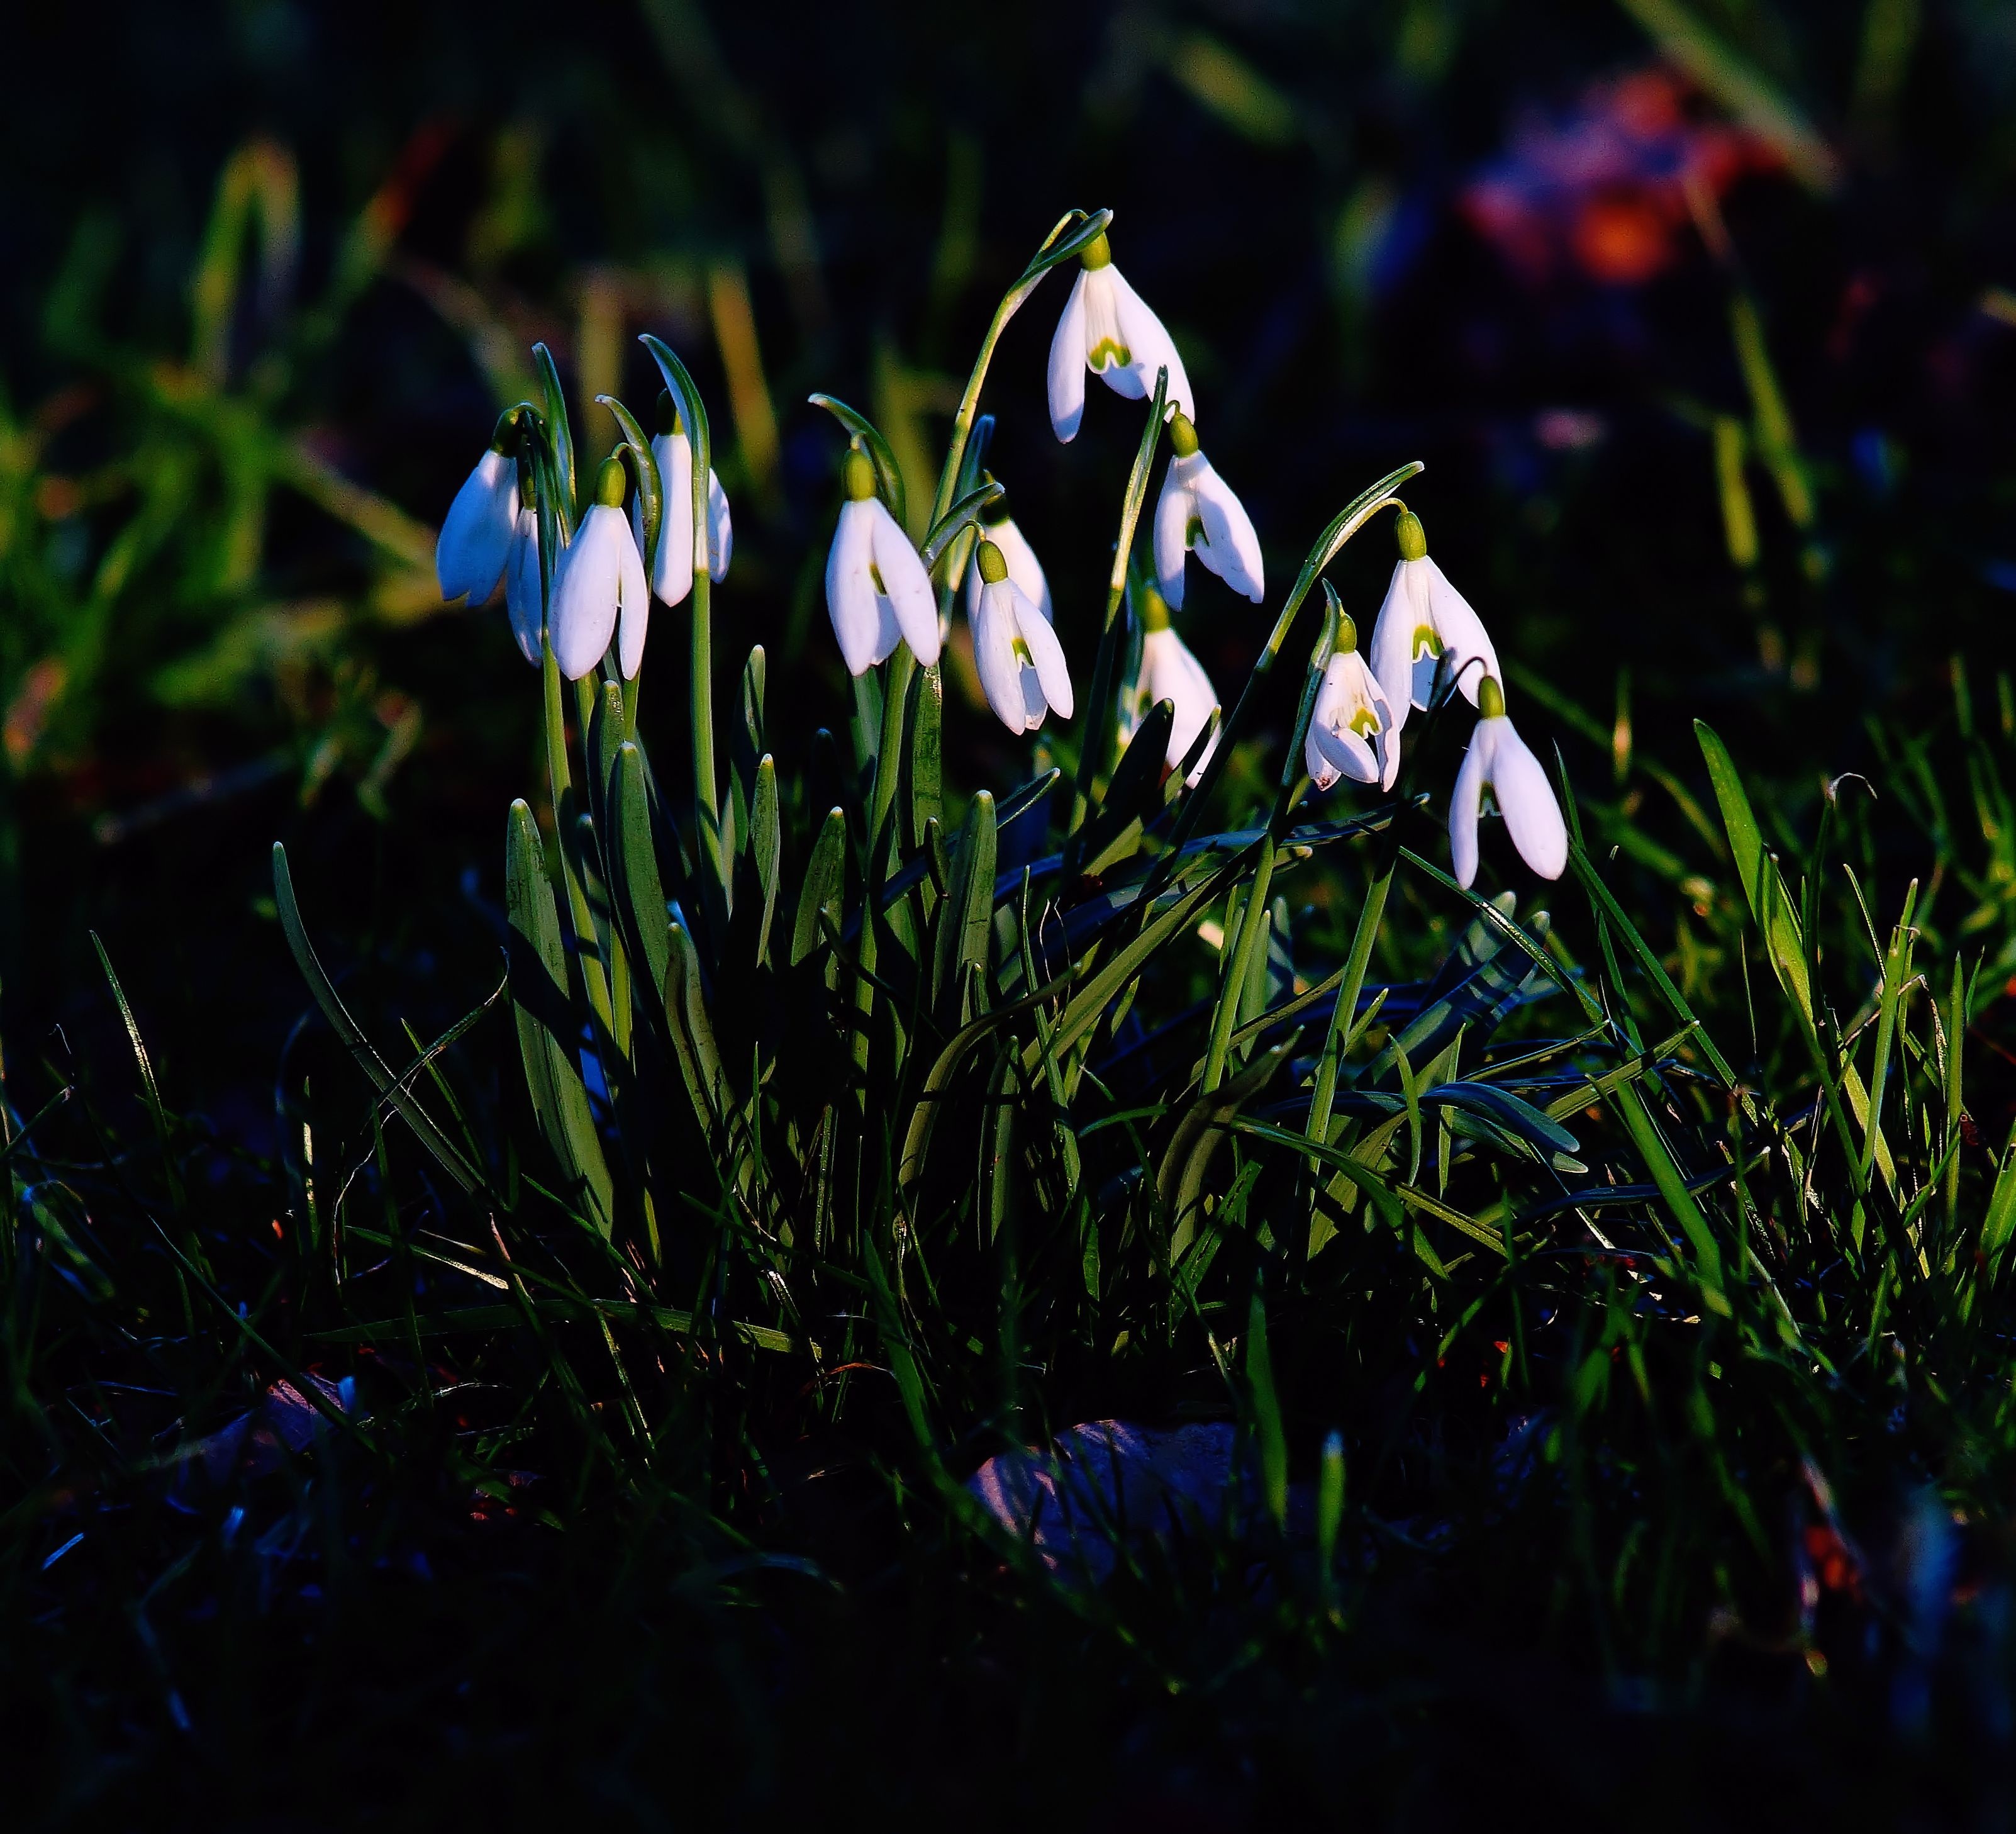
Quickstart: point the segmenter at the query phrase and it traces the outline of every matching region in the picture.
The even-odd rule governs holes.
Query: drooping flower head
[[[1053,616],[1051,593],[1045,573],[1033,549],[1011,515],[1005,492],[982,509],[979,518],[980,538],[990,541],[999,549],[1008,568],[1008,576],[1047,621]],[[969,619],[976,616],[984,583],[980,570],[976,541],[974,557],[967,567],[965,584]],[[992,474],[982,474],[985,481],[993,482]]]
[[[1216,691],[1201,665],[1171,626],[1169,607],[1155,586],[1143,583],[1136,607],[1143,631],[1140,666],[1128,729],[1130,737],[1153,707],[1165,701],[1172,703],[1174,718],[1165,748],[1165,762],[1172,769],[1179,766],[1220,706]],[[1193,787],[1217,747],[1219,735],[1214,732],[1185,780]]]
[[[622,459],[614,456],[603,462],[597,477],[595,502],[556,564],[550,610],[551,641],[561,672],[571,680],[589,676],[604,656],[621,617],[618,662],[625,679],[635,679],[641,664],[649,615],[650,596],[641,556],[623,506],[627,481]]]
[[[1410,707],[1425,710],[1430,704],[1439,660],[1446,654],[1450,678],[1473,704],[1477,704],[1484,676],[1502,679],[1494,647],[1476,613],[1428,557],[1420,521],[1410,511],[1402,511],[1395,521],[1400,556],[1374,627],[1370,664],[1394,709],[1395,729],[1404,724]]]
[[[1159,586],[1170,607],[1180,610],[1184,602],[1185,555],[1194,550],[1201,564],[1256,604],[1264,596],[1264,569],[1257,537],[1247,512],[1201,452],[1194,426],[1189,416],[1179,411],[1170,422],[1172,456],[1156,509],[1154,544]]]
[[[1018,733],[1036,730],[1050,709],[1067,719],[1074,711],[1074,694],[1065,659],[1052,625],[1010,576],[1003,551],[990,539],[978,542],[975,558],[981,582],[977,607],[971,616],[975,658],[982,685],[991,707],[1010,730]]]
[[[851,449],[844,463],[846,502],[841,512],[828,560],[826,582],[829,613],[849,672],[858,676],[892,654],[899,641],[907,640],[920,663],[929,665],[938,659],[941,640],[935,600],[927,572],[915,546],[877,495],[874,466],[865,452]]]
[[[1317,790],[1329,790],[1341,776],[1390,790],[1397,774],[1400,755],[1399,727],[1388,695],[1359,651],[1355,622],[1339,611],[1337,641],[1319,686],[1305,742],[1305,767]]]
[[[704,565],[715,584],[725,578],[731,558],[733,539],[729,503],[717,475],[710,467],[704,539],[693,535],[692,448],[670,391],[661,391],[659,402],[659,429],[650,444],[661,484],[662,509],[659,542],[651,579],[653,592],[668,606],[679,604],[689,593],[696,571]],[[641,495],[632,506],[632,531],[641,553],[645,545]]]
[[[1074,438],[1082,420],[1086,371],[1098,375],[1114,391],[1128,399],[1147,399],[1153,393],[1158,370],[1166,366],[1168,374],[1165,397],[1169,409],[1194,407],[1186,371],[1165,328],[1113,265],[1108,240],[1101,233],[1080,254],[1081,268],[1053,337],[1049,359],[1049,402],[1053,430],[1062,441]]]
[[[459,488],[443,522],[436,548],[437,576],[444,600],[451,603],[466,595],[471,604],[481,604],[492,595],[505,569],[518,505],[517,467],[509,450],[515,427],[509,414],[499,420],[491,444]]]
[[[1451,794],[1449,828],[1454,877],[1467,889],[1474,881],[1478,863],[1478,827],[1485,791],[1490,792],[1517,852],[1531,870],[1545,879],[1558,879],[1568,863],[1568,838],[1564,818],[1545,772],[1506,715],[1503,692],[1495,676],[1487,674],[1481,683],[1478,701],[1480,715]]]

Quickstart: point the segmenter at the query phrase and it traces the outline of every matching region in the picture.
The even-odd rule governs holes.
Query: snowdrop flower
[[[1560,877],[1567,863],[1568,840],[1564,818],[1544,770],[1505,715],[1503,694],[1496,678],[1487,673],[1480,684],[1478,701],[1480,715],[1452,793],[1449,827],[1454,876],[1466,889],[1474,882],[1478,863],[1478,827],[1484,793],[1489,790],[1519,855],[1535,874],[1549,880]]]
[[[1317,790],[1328,790],[1341,776],[1391,789],[1399,763],[1399,729],[1388,694],[1357,649],[1356,626],[1348,616],[1340,615],[1337,642],[1319,684],[1305,743],[1305,766]]]
[[[850,449],[844,468],[848,500],[841,512],[826,568],[826,586],[830,614],[847,667],[857,677],[888,657],[901,640],[908,641],[919,662],[928,665],[938,660],[941,638],[934,595],[922,560],[903,530],[876,494],[874,467],[866,452]]]
[[[1005,493],[986,506],[979,516],[981,539],[992,542],[1000,551],[1008,570],[1008,577],[1047,622],[1053,618],[1052,597],[1045,573],[1031,546],[1012,517]],[[970,620],[977,620],[983,586],[976,542],[974,556],[966,572],[967,607]]]
[[[1452,678],[1473,704],[1479,704],[1481,679],[1501,674],[1494,648],[1478,615],[1427,554],[1422,524],[1409,510],[1397,517],[1396,534],[1401,553],[1375,625],[1372,644],[1371,665],[1395,711],[1395,730],[1405,724],[1410,708],[1427,708],[1440,656],[1448,653]]]
[[[1206,672],[1170,625],[1168,605],[1154,586],[1145,586],[1141,593],[1142,650],[1135,704],[1138,712],[1129,727],[1130,737],[1151,708],[1165,700],[1172,703],[1175,715],[1168,740],[1165,759],[1170,768],[1179,767],[1221,704]],[[1214,733],[1186,777],[1186,784],[1194,787],[1217,747],[1219,734]]]
[[[641,557],[622,505],[627,481],[622,460],[614,456],[604,461],[597,477],[596,499],[556,564],[550,609],[551,642],[562,674],[572,680],[588,676],[606,654],[621,614],[619,663],[625,679],[634,679],[640,667],[648,618],[650,596]]]
[[[518,501],[517,465],[507,449],[511,431],[500,423],[498,434],[458,492],[441,527],[436,553],[437,575],[444,600],[452,602],[466,595],[473,605],[488,600],[505,570]]]
[[[538,517],[528,479],[523,488],[511,538],[505,574],[506,607],[513,634],[525,660],[536,666],[542,661],[543,643],[541,567]]]
[[[1063,719],[1069,719],[1075,706],[1072,687],[1062,650],[1049,622],[1010,575],[1004,552],[990,539],[978,542],[975,558],[982,582],[978,605],[972,620],[976,663],[989,704],[1010,730],[1018,733],[1035,730],[1052,708]]]
[[[1185,556],[1193,549],[1208,568],[1257,604],[1264,595],[1263,562],[1253,526],[1243,506],[1201,452],[1194,425],[1180,412],[1172,420],[1170,434],[1172,453],[1155,513],[1154,543],[1159,586],[1170,607],[1180,610],[1183,604]]]
[[[733,538],[729,503],[717,475],[710,467],[704,542],[693,533],[691,445],[668,391],[661,392],[661,424],[670,426],[657,433],[650,443],[661,483],[662,509],[659,543],[650,584],[657,598],[668,606],[679,604],[689,594],[696,569],[704,564],[715,584],[723,580],[729,566]],[[646,546],[641,494],[632,503],[632,532],[641,553]]]
[[[1112,264],[1110,247],[1103,233],[1087,246],[1080,256],[1081,269],[1054,335],[1049,359],[1049,403],[1053,428],[1060,441],[1070,441],[1078,431],[1084,409],[1086,370],[1099,375],[1114,392],[1128,399],[1147,399],[1153,394],[1157,370],[1166,366],[1168,374],[1165,398],[1169,409],[1194,405],[1184,366],[1165,328]]]

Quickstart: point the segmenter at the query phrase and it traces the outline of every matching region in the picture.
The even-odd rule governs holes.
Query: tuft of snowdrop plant
[[[1154,547],[1159,588],[1171,608],[1183,608],[1186,556],[1193,551],[1202,564],[1256,604],[1264,598],[1264,568],[1257,535],[1244,508],[1201,451],[1193,422],[1179,411],[1170,420],[1171,459],[1157,506],[1154,526]]]

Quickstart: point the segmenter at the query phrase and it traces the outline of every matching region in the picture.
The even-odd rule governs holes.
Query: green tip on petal
[[[1085,246],[1080,254],[1081,265],[1088,271],[1105,268],[1112,263],[1109,242],[1106,235],[1102,232]]]
[[[1484,719],[1502,718],[1505,714],[1505,701],[1501,686],[1494,677],[1485,675],[1479,683],[1478,704],[1480,717]]]
[[[847,497],[852,501],[868,501],[876,495],[876,474],[873,463],[866,452],[856,448],[849,449],[844,463],[844,481]]]
[[[620,508],[624,502],[627,488],[627,481],[624,463],[620,457],[613,456],[603,460],[596,475],[596,501],[599,506]]]
[[[1195,454],[1200,449],[1199,439],[1193,423],[1186,414],[1178,410],[1169,422],[1170,438],[1172,452],[1177,458],[1187,458]]]
[[[998,583],[1007,578],[1007,566],[1000,549],[992,542],[983,541],[978,544],[977,553],[977,564],[983,583],[990,585]]]
[[[1395,534],[1402,559],[1411,561],[1424,559],[1427,553],[1425,536],[1420,520],[1410,510],[1402,510],[1396,520]]]

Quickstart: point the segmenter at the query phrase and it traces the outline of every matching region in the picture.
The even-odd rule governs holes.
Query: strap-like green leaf
[[[568,1200],[580,1204],[605,1236],[611,1230],[614,1211],[612,1184],[578,1066],[582,1021],[567,993],[567,967],[553,889],[546,873],[543,847],[529,806],[520,798],[513,803],[506,825],[506,889],[509,975],[521,1054],[536,1119],[567,1182]]]
[[[759,967],[767,960],[769,944],[781,881],[781,827],[775,759],[766,753],[758,764],[751,830],[751,847],[763,903],[754,955]]]
[[[997,833],[993,798],[983,790],[970,801],[952,856],[951,876],[938,924],[931,987],[933,1005],[942,1015],[951,1012],[960,996],[969,964],[985,969],[992,931],[991,916],[995,871]]]
[[[668,910],[654,846],[647,773],[643,752],[635,742],[625,742],[617,748],[607,791],[611,817],[607,831],[613,878],[612,897],[633,955],[646,967],[653,1000],[663,1004],[670,956],[666,933]]]
[[[837,806],[830,811],[813,847],[796,911],[790,960],[794,967],[823,944],[826,924],[837,930],[843,914],[847,837],[844,812]]]

